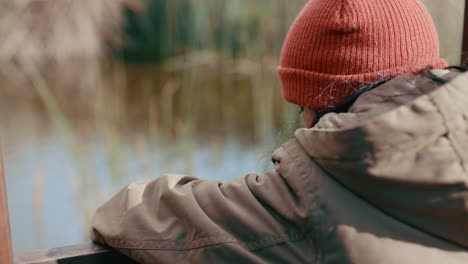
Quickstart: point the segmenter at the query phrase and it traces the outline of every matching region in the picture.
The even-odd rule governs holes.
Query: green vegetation
[[[125,45],[116,48],[115,53],[117,57],[128,62],[159,62],[171,56],[178,55],[191,50],[209,49],[234,58],[249,55],[253,53],[274,56],[279,54],[284,37],[292,20],[305,2],[304,0],[287,1],[281,0],[195,0],[191,1],[183,0],[152,0],[145,11],[141,13],[125,8],[125,18],[124,33]]]

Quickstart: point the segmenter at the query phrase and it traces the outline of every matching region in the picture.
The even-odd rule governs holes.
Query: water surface
[[[283,141],[290,137],[298,119],[297,109],[282,102],[280,91],[273,67],[262,65],[223,64],[194,66],[184,69],[169,67],[124,67],[120,65],[106,66],[98,65],[94,62],[79,61],[65,65],[40,68],[41,70],[13,67],[1,77],[0,96],[0,132],[6,172],[14,252],[68,245],[86,242],[91,217],[96,208],[127,184],[135,180],[152,179],[164,174],[188,174],[211,180],[226,181],[254,172],[259,173],[270,168],[270,152]],[[244,70],[232,70],[237,67]]]

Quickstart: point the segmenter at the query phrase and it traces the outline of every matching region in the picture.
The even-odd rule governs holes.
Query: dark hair
[[[383,84],[389,81],[391,79],[385,79],[375,83],[365,86],[361,88],[349,97],[341,104],[324,110],[318,111],[313,124],[315,124],[325,115],[329,113],[341,113],[348,112],[350,107],[354,104],[358,97],[364,93],[370,91]],[[446,84],[448,80],[441,79],[443,78],[438,77],[431,72],[432,69],[429,69],[423,72],[424,76],[441,85]],[[450,66],[444,69],[455,70],[461,72],[468,72],[468,66]],[[301,113],[303,110],[301,108]]]
[[[390,80],[391,79],[385,79],[375,83],[365,86],[361,88],[346,99],[342,104],[328,108],[324,110],[318,111],[314,123],[316,123],[325,115],[332,112],[337,113],[341,113],[348,112],[350,107],[354,104],[358,97],[364,93],[370,91],[383,84]]]

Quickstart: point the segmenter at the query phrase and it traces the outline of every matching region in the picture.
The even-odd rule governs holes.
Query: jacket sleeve
[[[107,245],[142,263],[214,263],[232,261],[239,263],[272,263],[272,260],[285,260],[281,263],[297,263],[305,261],[310,257],[310,249],[307,245],[307,230],[304,230],[307,213],[307,203],[296,190],[300,182],[292,184],[277,172],[269,172],[261,175],[251,174],[229,182],[223,183],[178,175],[166,175],[155,180],[131,184],[97,210],[92,223],[91,240]]]

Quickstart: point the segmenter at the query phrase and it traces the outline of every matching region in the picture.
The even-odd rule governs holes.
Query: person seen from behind
[[[278,148],[271,156],[276,170],[262,174],[251,174],[229,182],[210,181],[182,175],[167,175],[154,180],[131,184],[97,210],[92,223],[91,240],[111,247],[140,263],[331,263],[388,264],[468,264],[468,75],[463,67],[449,67],[439,54],[439,39],[432,19],[420,0],[309,0],[292,26],[284,44],[278,71],[285,99],[303,108],[305,128],[297,130],[294,138]]]

